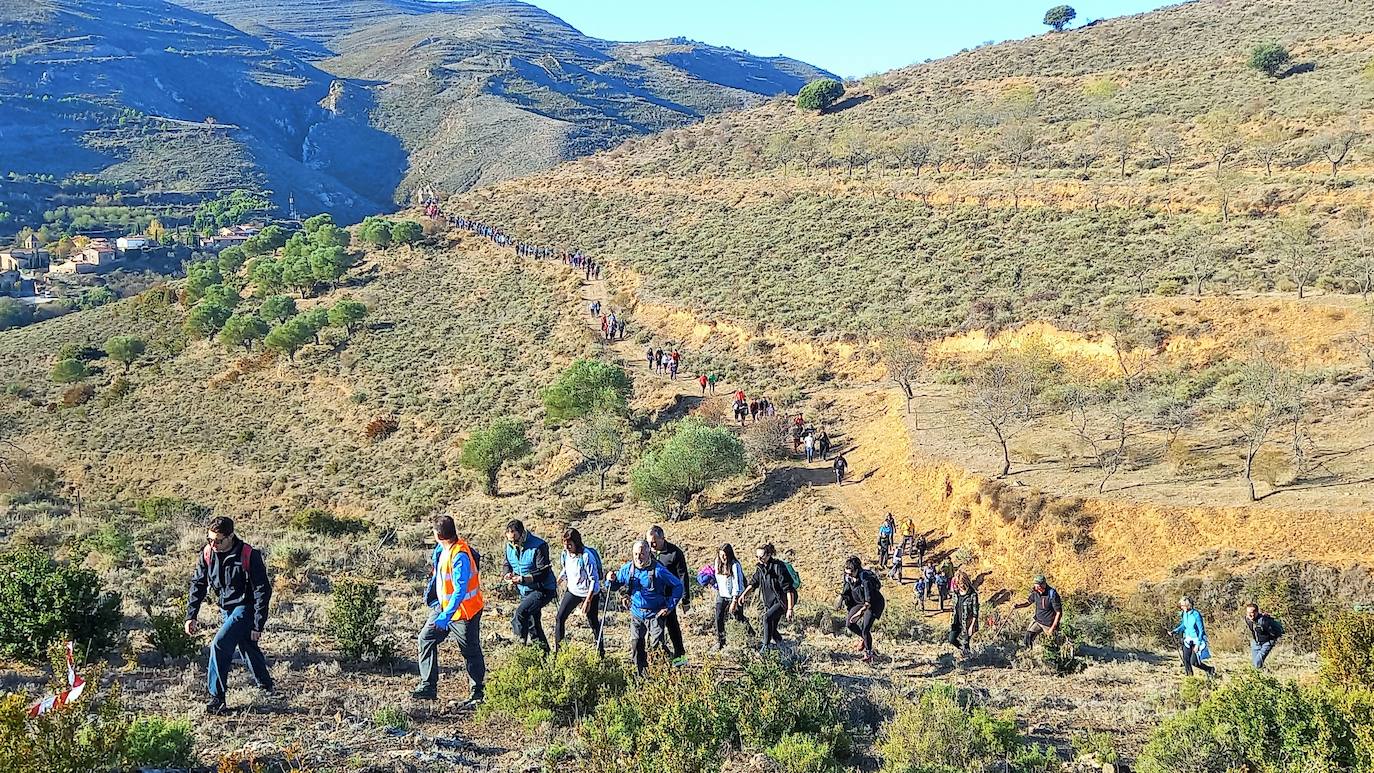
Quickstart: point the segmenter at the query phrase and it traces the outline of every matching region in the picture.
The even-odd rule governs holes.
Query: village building
[[[48,269],[50,261],[50,254],[47,250],[40,248],[37,236],[30,235],[23,245],[12,247],[0,252],[0,271],[43,271]]]

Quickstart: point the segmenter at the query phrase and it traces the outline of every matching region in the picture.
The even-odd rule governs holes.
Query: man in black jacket
[[[261,688],[270,692],[274,685],[259,644],[267,619],[272,590],[262,554],[235,536],[232,518],[220,516],[211,519],[207,527],[207,543],[198,559],[197,566],[190,583],[184,628],[187,635],[193,635],[197,629],[197,617],[208,590],[214,590],[223,613],[222,623],[212,643],[208,667],[209,714],[223,714],[226,710],[227,677],[235,648],[242,653],[252,677]]]
[[[668,613],[662,620],[670,644],[673,665],[682,665],[686,662],[685,649],[678,612],[679,608],[684,613],[689,610],[690,602],[691,575],[683,551],[672,543],[666,541],[664,530],[659,525],[654,525],[648,530],[647,539],[658,562],[683,583],[684,588],[682,598],[677,607]]]
[[[1245,623],[1250,635],[1251,642],[1250,647],[1253,667],[1261,670],[1278,639],[1284,632],[1282,625],[1273,617],[1260,611],[1257,603],[1251,602],[1245,606]]]

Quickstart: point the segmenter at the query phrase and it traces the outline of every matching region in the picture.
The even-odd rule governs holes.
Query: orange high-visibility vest
[[[480,590],[480,578],[476,558],[467,542],[459,538],[450,553],[450,563],[446,572],[440,572],[439,593],[440,609],[446,608],[456,592],[453,568],[456,556],[460,552],[466,555],[472,570],[470,578],[457,607],[454,617],[459,620],[470,620],[484,608],[484,600]]]

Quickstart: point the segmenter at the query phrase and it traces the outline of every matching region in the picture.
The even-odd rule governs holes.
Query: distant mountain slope
[[[686,125],[712,113],[753,105],[772,95],[794,92],[824,71],[790,59],[755,57],[742,52],[682,40],[619,44],[587,37],[562,20],[534,6],[508,0],[469,0],[465,2],[425,2],[421,0],[363,0],[339,4],[309,0],[288,5],[257,0],[180,0],[184,5],[203,11],[306,56],[337,76],[373,83],[379,104],[374,124],[401,139],[411,155],[411,167],[400,194],[429,181],[451,191],[545,169],[555,163],[609,147],[630,136]]]
[[[50,0],[36,5],[12,2],[0,7],[0,89],[4,105],[0,117],[0,171],[63,176],[82,172],[171,192],[200,192],[247,186],[273,190],[283,202],[291,194],[304,211],[327,209],[349,218],[386,208],[405,161],[398,142],[365,124],[369,95],[359,88],[336,82],[329,74],[215,19],[161,0]],[[371,158],[367,175],[352,167],[352,161],[364,147]]]
[[[188,193],[247,186],[270,190],[282,206],[291,195],[302,212],[327,210],[346,220],[391,208],[421,184],[459,189],[540,170],[640,134],[691,124],[714,112],[753,105],[775,94],[793,92],[822,71],[788,59],[768,59],[685,41],[615,43],[589,38],[561,20],[528,4],[500,1],[433,3],[412,0],[270,3],[253,0],[125,0],[0,0],[0,173],[55,176],[87,173],[153,190]],[[16,228],[48,207],[34,192],[0,185],[0,199],[19,214],[8,227]]]

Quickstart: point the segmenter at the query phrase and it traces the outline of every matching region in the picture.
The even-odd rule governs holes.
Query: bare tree
[[[1204,148],[1208,154],[1209,162],[1214,166],[1216,178],[1221,179],[1225,165],[1241,151],[1237,119],[1232,112],[1224,110],[1214,110],[1199,119],[1204,141]]]
[[[1187,276],[1195,297],[1202,297],[1204,282],[1214,274],[1217,260],[1217,255],[1210,240],[1201,229],[1190,227],[1179,232],[1175,239],[1175,251],[1182,256],[1181,269]]]
[[[919,136],[912,134],[908,134],[898,139],[894,145],[892,152],[899,165],[914,169],[917,177],[919,178],[923,167],[930,162],[932,149],[930,142]]]
[[[903,390],[907,414],[912,414],[911,403],[914,398],[914,386],[919,380],[927,364],[928,346],[925,334],[913,328],[907,328],[891,332],[884,336],[879,342],[879,353],[889,378]]]
[[[997,146],[1014,174],[1018,172],[1027,155],[1036,147],[1038,140],[1036,128],[1028,119],[1003,125],[997,141]]]
[[[861,128],[855,126],[845,128],[836,132],[830,147],[830,152],[833,157],[846,165],[847,176],[852,176],[853,171],[856,166],[864,166],[867,174],[867,168],[873,157],[873,141],[871,136]]]
[[[1318,142],[1318,147],[1330,165],[1332,178],[1336,179],[1340,165],[1346,161],[1350,153],[1364,138],[1357,125],[1352,125],[1345,128],[1332,130],[1323,135]]]
[[[1171,179],[1173,166],[1182,152],[1183,147],[1181,138],[1177,127],[1172,121],[1160,121],[1150,127],[1146,135],[1146,140],[1152,151],[1164,165],[1166,170],[1166,181]]]
[[[1278,124],[1270,122],[1264,125],[1254,136],[1254,145],[1255,155],[1264,165],[1266,178],[1271,176],[1273,164],[1281,158],[1292,138],[1292,133]]]
[[[1236,402],[1229,418],[1239,433],[1244,449],[1243,475],[1248,487],[1250,501],[1257,501],[1254,479],[1254,462],[1259,453],[1272,439],[1281,426],[1293,420],[1295,409],[1300,413],[1300,399],[1296,395],[1297,377],[1279,365],[1273,352],[1260,348],[1255,356],[1242,370],[1237,386]]]
[[[767,137],[763,150],[763,155],[766,160],[780,167],[783,171],[784,176],[786,176],[788,165],[795,156],[794,138],[789,132],[779,131],[771,134]]]
[[[1270,236],[1272,248],[1286,275],[1296,286],[1299,300],[1305,297],[1305,291],[1330,263],[1330,259],[1323,255],[1317,244],[1313,222],[1304,217],[1294,216],[1281,221],[1273,230]]]
[[[1348,244],[1348,270],[1358,286],[1363,300],[1367,303],[1374,290],[1374,225],[1367,224],[1358,228],[1351,234]]]
[[[988,154],[985,148],[981,146],[976,146],[968,152],[967,165],[970,170],[976,173],[982,172],[989,164],[989,159]]]
[[[815,134],[803,132],[794,139],[792,151],[794,157],[807,167],[813,169],[820,165],[827,156],[827,148],[819,142]]]
[[[1240,175],[1232,172],[1224,172],[1217,176],[1214,183],[1214,188],[1217,199],[1218,208],[1223,223],[1228,223],[1232,203],[1244,184]]]
[[[1105,138],[1106,146],[1110,149],[1119,168],[1119,177],[1124,180],[1126,174],[1126,165],[1130,155],[1137,142],[1137,134],[1134,128],[1124,122],[1118,122],[1105,128]]]
[[[1102,390],[1080,383],[1071,386],[1064,399],[1069,415],[1070,433],[1086,445],[1093,457],[1094,463],[1102,474],[1098,487],[1098,494],[1104,493],[1107,481],[1129,461],[1128,444],[1133,438],[1145,433],[1146,428],[1140,420],[1140,404],[1132,395],[1122,392]]]
[[[604,491],[608,471],[623,459],[625,452],[625,428],[623,420],[611,414],[598,414],[576,424],[571,431],[572,446],[598,473],[600,490]]]
[[[999,353],[991,360],[974,369],[967,382],[961,404],[962,409],[994,439],[1000,449],[1002,462],[999,478],[1009,474],[1011,465],[1009,444],[1014,437],[1028,427],[1033,419],[1034,405],[1040,390],[1038,375],[1028,362]]]
[[[942,173],[944,165],[949,163],[953,154],[952,148],[948,142],[941,140],[936,140],[930,143],[929,154],[929,163],[938,175]]]
[[[1133,391],[1141,386],[1142,380],[1152,366],[1163,332],[1126,308],[1118,306],[1107,311],[1098,324],[1100,329],[1110,334],[1114,354],[1123,383],[1128,391]]]

